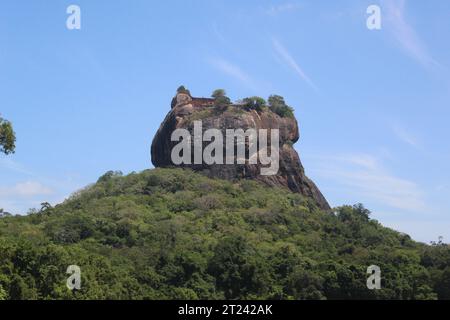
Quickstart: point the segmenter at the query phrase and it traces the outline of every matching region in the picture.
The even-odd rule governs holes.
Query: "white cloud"
[[[55,195],[52,189],[36,181],[27,181],[25,182],[21,182],[9,187],[0,186],[0,208],[12,213],[25,213],[27,209],[34,207],[38,207],[41,202],[48,201],[49,197]]]
[[[45,186],[38,182],[32,181],[26,181],[28,182],[18,183],[12,187],[0,187],[0,197],[9,197],[13,198],[14,197],[27,198],[46,195],[50,195],[54,192],[51,189]]]
[[[303,80],[315,90],[318,91],[318,89],[316,86],[303,70],[287,49],[276,39],[274,38],[272,42],[274,49],[277,54],[288,67],[292,69],[295,73],[299,75],[302,80]]]
[[[332,183],[336,183],[342,192],[344,197],[345,193],[355,195],[364,202],[364,199],[370,200],[377,203],[381,206],[413,212],[419,212],[423,213],[427,208],[424,197],[424,193],[419,186],[414,182],[394,175],[390,173],[381,165],[380,160],[371,155],[365,154],[351,154],[331,157],[316,157],[317,174]]]
[[[407,21],[405,15],[406,0],[383,0],[382,3],[384,12],[386,12],[386,20],[388,24],[387,30],[390,30],[399,44],[407,54],[425,67],[429,67],[439,65],[431,56],[427,50],[414,29]]]
[[[80,181],[79,174],[70,173],[66,173],[55,178],[44,177],[34,173],[27,169],[27,167],[17,162],[10,158],[0,159],[0,174],[3,178],[0,182],[0,208],[15,214],[25,214],[29,208],[39,208],[42,202],[48,202],[54,204],[60,203],[75,190],[87,183]]]

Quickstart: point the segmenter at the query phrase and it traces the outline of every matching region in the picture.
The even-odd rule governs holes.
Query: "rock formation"
[[[271,186],[281,186],[315,200],[319,207],[326,210],[331,208],[320,191],[312,181],[306,176],[299,157],[293,146],[299,139],[299,131],[297,122],[294,117],[282,117],[266,108],[262,110],[249,109],[237,104],[231,104],[225,108],[215,107],[215,99],[203,98],[193,98],[188,91],[178,92],[172,101],[171,110],[162,123],[153,140],[151,151],[152,161],[155,167],[171,167],[175,166],[171,158],[172,149],[178,142],[171,141],[171,136],[173,131],[180,128],[186,129],[193,135],[194,121],[202,120],[203,130],[214,128],[221,130],[224,134],[226,129],[279,129],[279,169],[278,174],[270,176],[264,176],[260,174],[261,164],[215,164],[211,165],[201,164],[181,164],[180,167],[187,167],[206,174],[211,177],[216,177],[229,180],[242,179],[253,179],[261,181]]]

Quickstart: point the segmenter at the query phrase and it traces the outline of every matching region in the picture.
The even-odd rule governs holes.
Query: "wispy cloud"
[[[420,144],[418,139],[414,134],[409,131],[408,131],[403,127],[397,124],[392,126],[392,129],[396,137],[401,141],[412,147],[416,148],[420,148]]]
[[[303,70],[291,54],[277,39],[273,38],[272,41],[273,46],[276,53],[288,67],[292,69],[296,74],[300,76],[300,78],[304,81],[315,90],[318,91],[317,87]]]
[[[427,208],[425,201],[425,196],[419,185],[414,182],[394,175],[384,168],[379,159],[369,154],[348,154],[338,156],[328,157],[326,156],[316,157],[315,160],[318,166],[317,174],[338,186],[343,193],[343,198],[345,194],[351,194],[361,200],[373,201],[381,206],[413,212],[419,212],[423,213]]]
[[[288,3],[284,3],[272,6],[265,11],[268,15],[270,15],[274,16],[285,12],[289,12],[297,10],[301,8],[302,6],[301,4],[297,3],[290,2]]]
[[[386,13],[386,20],[389,25],[388,28],[392,33],[395,39],[407,54],[425,67],[430,67],[439,65],[439,63],[434,60],[420,39],[412,25],[406,20],[406,9],[407,0],[384,0],[381,2]]]
[[[218,25],[217,22],[214,21],[212,24],[212,25],[211,29],[216,39],[222,44],[228,44],[228,42],[223,34],[220,30]]]
[[[0,168],[4,168],[8,170],[27,175],[32,176],[34,175],[31,171],[27,169],[21,164],[9,158],[0,158]]]
[[[248,87],[253,88],[251,89],[256,89],[255,81],[244,71],[238,66],[234,64],[229,61],[222,58],[210,58],[209,60],[210,64],[223,73],[237,80]]]

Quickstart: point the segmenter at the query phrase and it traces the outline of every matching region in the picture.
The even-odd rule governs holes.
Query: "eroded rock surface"
[[[221,164],[207,165],[183,164],[178,166],[187,167],[204,173],[211,177],[216,177],[229,180],[242,179],[253,179],[261,181],[271,186],[280,186],[314,199],[320,208],[328,210],[330,206],[316,185],[306,176],[299,157],[293,146],[299,139],[299,132],[297,119],[289,117],[282,117],[269,110],[259,111],[246,109],[239,105],[231,105],[226,108],[219,108],[214,106],[214,100],[205,98],[194,98],[186,93],[179,93],[172,101],[172,108],[162,123],[153,140],[151,151],[152,161],[155,167],[174,167],[171,157],[172,148],[179,142],[171,142],[171,136],[173,131],[179,128],[187,129],[193,137],[194,121],[202,120],[203,131],[213,128],[221,130],[225,136],[226,129],[241,129],[246,130],[250,128],[257,129],[279,129],[279,169],[278,174],[270,176],[261,175],[261,164],[239,164],[227,165]]]

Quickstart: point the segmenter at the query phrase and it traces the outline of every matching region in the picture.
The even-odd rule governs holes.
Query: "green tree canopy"
[[[177,92],[177,94],[182,93],[190,95],[190,91],[187,89],[186,89],[184,85],[180,85],[182,86],[178,87]]]
[[[215,106],[223,111],[231,104],[231,100],[226,96],[226,91],[223,89],[215,89],[211,96],[215,99],[214,104]]]
[[[256,96],[252,96],[254,97],[250,97],[243,99],[243,102],[245,106],[248,110],[252,110],[253,109],[258,111],[262,111],[265,106],[266,108],[266,102],[263,98]]]
[[[370,216],[370,211],[360,204],[335,208],[334,213],[321,211],[310,198],[251,180],[232,181],[213,179],[188,169],[174,168],[158,168],[124,176],[118,171],[109,171],[96,183],[76,193],[63,203],[51,208],[47,203],[42,203],[43,210],[33,210],[26,216],[0,215],[0,299],[105,299],[109,300],[128,299],[156,300],[161,299],[242,299],[246,300],[269,299],[450,299],[450,246],[440,241],[431,246],[415,242],[406,235],[384,227]],[[70,291],[66,286],[68,265],[81,266],[82,290]],[[368,290],[367,285],[367,267],[374,264],[381,268],[382,290]]]
[[[15,143],[16,139],[14,131],[10,122],[0,117],[0,153],[9,154],[14,153],[15,149]]]
[[[220,97],[225,97],[226,95],[226,91],[223,89],[217,89],[215,90],[214,90],[211,96],[216,99]]]
[[[276,95],[271,95],[268,100],[270,110],[274,112],[280,116],[281,117],[294,117],[294,112],[293,108],[292,108],[286,104],[284,99],[282,96]]]

